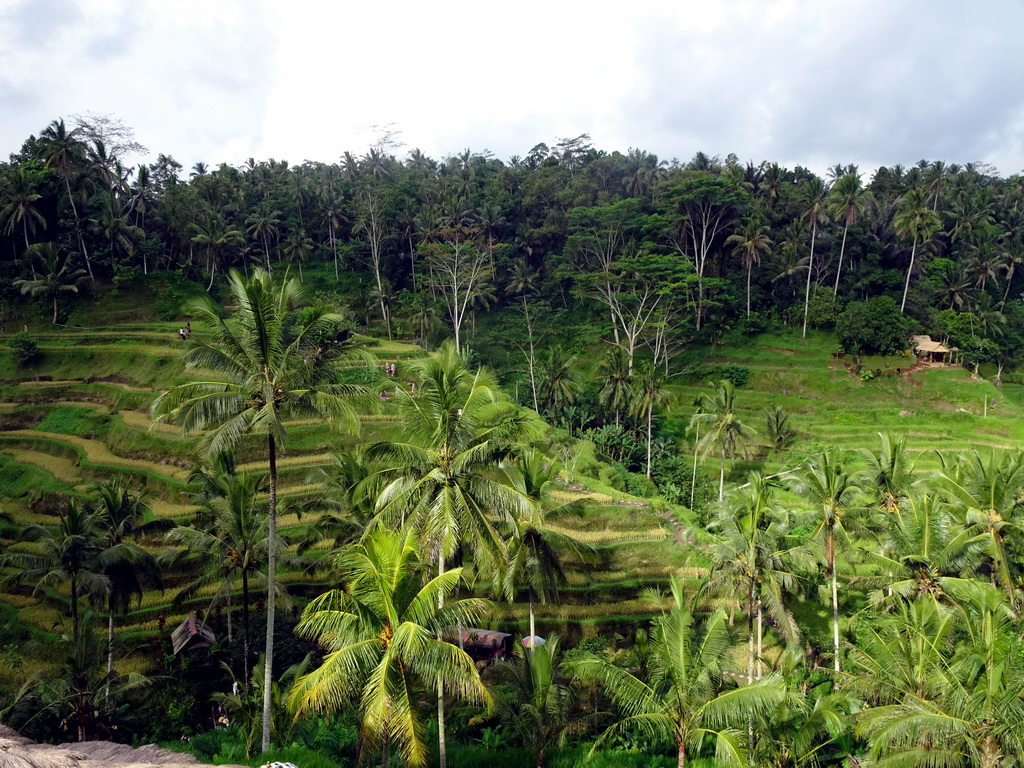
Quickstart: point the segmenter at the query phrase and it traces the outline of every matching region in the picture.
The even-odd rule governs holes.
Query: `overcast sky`
[[[695,152],[808,166],[820,173],[834,163],[857,163],[868,176],[878,165],[911,164],[920,159],[991,163],[1004,176],[1024,171],[1024,4],[1018,0],[717,0],[636,0],[631,3],[519,0],[515,3],[321,0],[0,0],[0,157],[5,157],[55,118],[89,112],[119,116],[151,151],[172,155],[187,168],[196,162],[241,164],[247,157],[336,162],[345,149],[361,155],[376,136],[373,126],[393,126],[403,144],[396,155],[417,147],[437,159],[469,147],[502,158],[526,154],[533,145],[589,132],[595,147],[609,151],[639,147],[667,159],[689,160]]]

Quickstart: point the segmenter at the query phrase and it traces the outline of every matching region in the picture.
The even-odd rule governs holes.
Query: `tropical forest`
[[[838,163],[824,172],[695,151],[683,160],[595,147],[589,135],[550,139],[507,159],[471,149],[436,159],[383,135],[367,150],[297,165],[271,159],[191,166],[144,148],[120,119],[89,115],[53,119],[0,164],[0,742],[156,745],[193,764],[471,768],[903,766],[1020,768],[1024,759],[1024,267],[1024,175],[1000,176],[990,165],[933,160],[871,169]]]

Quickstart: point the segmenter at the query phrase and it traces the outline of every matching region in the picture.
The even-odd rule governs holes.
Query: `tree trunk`
[[[805,308],[802,334],[802,338],[806,338],[807,325],[809,305],[809,296],[812,272],[813,272],[813,262],[816,234],[816,227],[812,227],[812,239],[808,267],[808,273],[805,292]]]
[[[66,188],[76,225],[76,233],[80,248],[85,260],[90,279],[94,279],[90,258],[81,231],[81,226],[77,210],[70,186],[69,178],[65,175]]]
[[[748,588],[747,624],[748,630],[748,654],[747,677],[747,684],[751,685],[754,678],[755,650],[754,631],[755,610],[754,607],[755,599],[754,594],[755,588],[752,580]]]
[[[691,484],[691,490],[690,509],[693,510],[695,499],[695,490],[697,466],[698,455],[698,451],[697,447],[699,443],[699,424],[696,430],[693,469]]]
[[[243,630],[243,663],[244,685],[245,690],[249,691],[251,687],[249,668],[250,658],[249,596],[248,589],[248,577],[247,573],[244,569],[242,572],[242,608]]]
[[[837,269],[837,274],[834,289],[834,301],[838,294],[838,290],[845,249],[845,242],[846,242],[849,224],[844,227],[844,232],[839,261]]]
[[[108,627],[107,650],[107,678],[104,688],[104,701],[106,702],[109,697],[110,689],[110,681],[112,677],[114,636],[114,610],[112,604],[108,611]]]
[[[439,768],[447,768],[447,755],[446,746],[445,723],[444,691],[442,682],[438,679],[437,686],[437,692],[438,700],[437,705],[439,760]],[[438,559],[438,577],[443,576],[445,572],[445,563],[443,554],[439,552]],[[444,593],[439,591],[438,602],[439,609],[444,607]]]
[[[763,613],[763,603],[760,595],[758,595],[757,604],[757,660],[756,679],[760,680],[763,676],[763,630],[764,626]]]
[[[840,654],[838,592],[837,575],[835,561],[835,535],[834,530],[830,529],[827,547],[828,565],[831,575],[831,585],[833,609],[833,630],[834,652],[834,670],[838,673],[840,670]]]
[[[58,317],[57,293],[54,293],[52,299],[53,309],[52,324],[56,326]]]
[[[746,286],[747,292],[746,313],[748,320],[751,313],[751,284],[752,262],[747,266],[747,277]]]
[[[77,572],[72,572],[70,584],[71,591],[70,598],[70,606],[73,634],[73,640],[76,652],[79,638],[78,596],[77,593]]]
[[[268,438],[269,470],[268,537],[268,587],[263,700],[261,749],[264,753],[270,750],[274,636],[275,608],[276,528],[276,501],[277,497],[276,454],[275,437],[271,434]]]
[[[719,496],[718,499],[720,503],[723,500],[724,496],[724,469],[726,457],[724,444],[721,451],[720,478]]]
[[[652,469],[652,420],[653,402],[649,402],[647,410],[647,456],[646,477],[650,480]]]
[[[905,306],[907,298],[910,280],[916,253],[916,237],[914,238],[910,262],[907,273],[901,306],[901,315],[905,310]]]

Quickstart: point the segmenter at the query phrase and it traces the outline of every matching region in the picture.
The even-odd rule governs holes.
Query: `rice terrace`
[[[824,179],[805,169],[697,155],[688,163],[595,149],[586,134],[505,162],[480,153],[436,159],[374,152],[336,164],[264,162],[184,169],[167,155],[119,184],[107,176],[94,126],[53,121],[0,170],[0,724],[25,764],[51,749],[18,741],[156,744],[202,763],[340,768],[362,764],[465,766],[1020,765],[1024,749],[1024,453],[1023,183],[981,167],[930,162],[865,172],[839,164]]]

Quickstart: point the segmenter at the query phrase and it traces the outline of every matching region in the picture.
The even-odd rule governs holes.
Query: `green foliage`
[[[839,316],[836,322],[835,332],[843,349],[853,354],[879,354],[883,355],[898,354],[908,347],[909,322],[902,314],[895,300],[887,296],[881,296],[865,301],[852,301]]]
[[[689,376],[689,380],[693,382],[701,382],[727,380],[733,383],[734,387],[744,387],[750,379],[750,369],[744,366],[732,364],[728,365],[718,365],[700,365],[693,369]]]
[[[37,360],[41,357],[41,352],[35,339],[25,331],[21,331],[11,335],[7,340],[7,344],[12,349],[12,356],[14,360],[20,367],[24,367]]]
[[[43,420],[36,425],[35,429],[46,432],[69,435],[79,435],[83,433],[88,425],[93,422],[95,413],[85,408],[59,405],[51,409]]]

